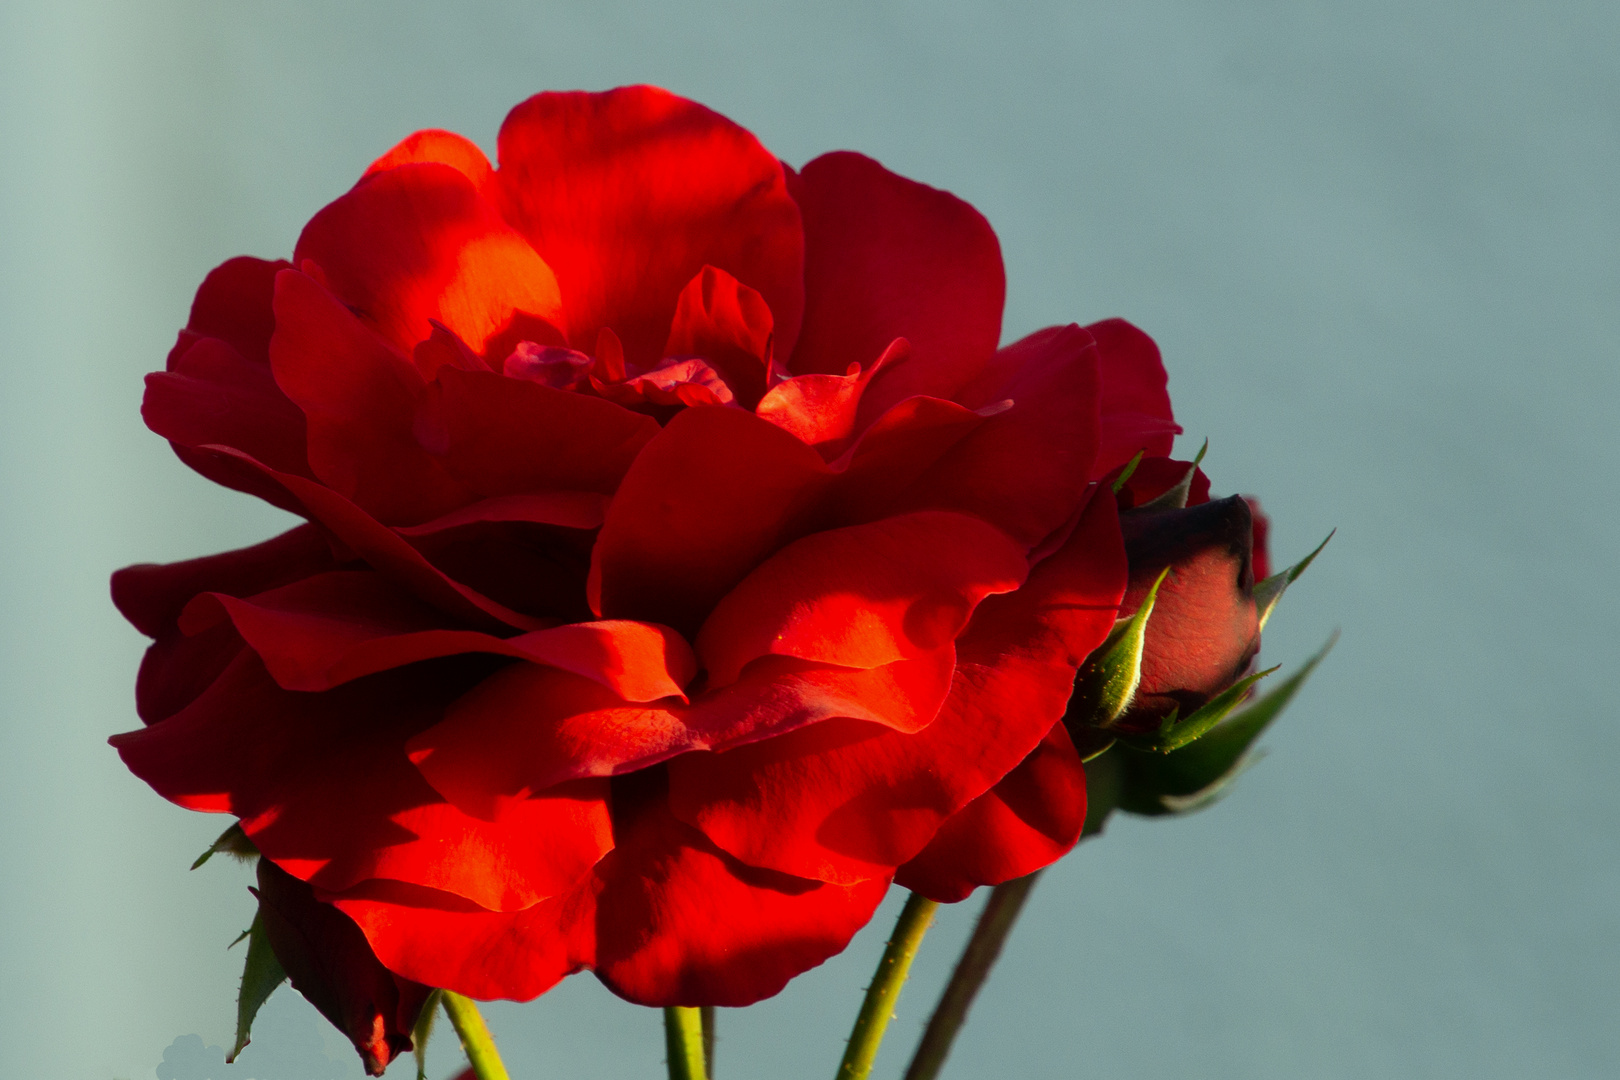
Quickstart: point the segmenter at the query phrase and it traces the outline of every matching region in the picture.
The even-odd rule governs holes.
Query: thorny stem
[[[445,989],[442,994],[442,1003],[456,1031],[477,1080],[509,1080],[509,1076],[503,1064],[491,1035],[475,1003],[471,999]]]
[[[867,1080],[887,1026],[921,940],[932,922],[937,903],[913,892],[907,900],[872,981],[868,988],[837,1075],[837,1080]]]
[[[949,1055],[953,1043],[977,994],[998,958],[1004,943],[1041,872],[1004,882],[993,890],[975,926],[974,930],[930,1019],[903,1080],[934,1080]]]

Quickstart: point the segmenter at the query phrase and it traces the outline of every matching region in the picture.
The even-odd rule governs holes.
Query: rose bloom
[[[1000,349],[1004,274],[995,233],[971,206],[851,152],[828,153],[795,172],[716,112],[654,88],[541,94],[514,108],[499,132],[497,169],[465,138],[434,130],[411,135],[305,226],[289,262],[237,257],[207,275],[164,371],[149,375],[143,417],[193,470],[306,519],[253,548],[115,575],[116,604],[153,641],[136,682],[142,729],[112,739],[129,768],[172,802],[236,817],[261,854],[281,939],[314,907],[322,942],[352,921],[384,968],[356,1026],[383,1062],[402,1045],[416,982],[483,998],[529,999],[585,967],[623,998],[651,1005],[747,1005],[843,949],[894,881],[942,901],[1039,869],[1074,846],[1085,816],[1084,770],[1062,721],[1078,666],[1110,631],[1131,581],[1117,500],[1102,480],[1145,451],[1142,476],[1164,475],[1175,426],[1157,348],[1129,323],[1052,327]]]

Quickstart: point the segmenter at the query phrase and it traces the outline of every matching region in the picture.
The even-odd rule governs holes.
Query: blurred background
[[[304,3],[7,1],[0,15],[0,961],[0,1069],[13,1076],[86,1080],[320,1080],[361,1075],[348,1046],[289,988],[274,995],[240,1064],[225,1068],[241,956],[224,948],[251,919],[250,870],[221,859],[186,873],[223,821],[170,807],[125,772],[104,738],[136,725],[131,686],[144,640],[113,612],[105,580],[121,564],[179,559],[254,542],[286,527],[283,514],[192,475],[139,420],[142,373],[160,366],[205,271],[233,254],[287,255],[305,220],[411,129],[445,126],[487,147],[508,107],[537,90],[656,82],[729,114],[790,163],[848,147],[972,201],[999,230],[1009,276],[1007,339],[1049,323],[1130,317],[1162,344],[1187,450],[1207,436],[1216,489],[1261,495],[1284,563],[1340,533],[1269,624],[1265,659],[1295,667],[1339,626],[1342,642],[1264,742],[1269,754],[1222,804],[1187,820],[1120,819],[1045,876],[946,1071],[948,1078],[1592,1077],[1620,1075],[1620,726],[1606,697],[1620,663],[1616,544],[1620,389],[1620,8],[1611,3],[1200,2],[752,2]],[[529,1005],[495,1004],[487,1013],[516,1079],[659,1077],[664,1059],[659,1014],[618,1002],[586,974]],[[829,1077],[894,913],[894,898],[847,952],[755,1009],[721,1013],[718,1076]],[[983,897],[944,910],[900,1007],[876,1075],[897,1077]],[[429,1072],[448,1077],[460,1059],[446,1025]]]

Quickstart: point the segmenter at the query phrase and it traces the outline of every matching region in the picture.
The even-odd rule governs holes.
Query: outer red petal
[[[226,342],[216,338],[200,338],[171,358],[168,370],[147,375],[142,414],[148,428],[180,447],[190,448],[208,444],[223,444],[236,447],[287,472],[311,475],[306,456],[306,424],[304,414],[278,387],[267,364],[250,362]]]
[[[1066,545],[1035,568],[1023,589],[984,601],[959,643],[955,684],[933,724],[908,736],[856,721],[832,720],[720,754],[688,754],[669,763],[674,814],[702,829],[718,846],[749,863],[822,880],[847,882],[885,876],[920,852],[945,820],[997,782],[1032,751],[1064,713],[1077,667],[1112,627],[1126,583],[1125,557],[1112,498],[1093,498]]]
[[[961,510],[981,516],[1031,547],[1070,520],[1082,504],[1097,451],[1098,391],[1095,350],[1087,333],[1074,326],[1045,329],[997,353],[993,364],[958,394],[964,406],[988,412],[1002,402],[1012,402],[953,445],[913,487],[905,501],[911,505]]]
[[[530,1000],[589,963],[594,953],[595,878],[565,894],[514,912],[492,912],[450,893],[387,881],[371,881],[327,898],[360,926],[377,957],[391,970],[405,977],[481,999]]]
[[[352,1041],[370,1076],[380,1076],[393,1057],[412,1048],[412,1032],[431,988],[396,976],[380,963],[354,922],[334,907],[316,899],[309,885],[280,870],[268,859],[260,859],[257,872],[260,912],[270,946],[297,990]]]
[[[144,655],[136,683],[136,713],[150,724],[181,710],[205,690],[244,647],[240,637],[227,625],[191,637],[181,632],[176,624],[182,609],[198,592],[214,590],[248,595],[335,567],[328,545],[313,526],[302,525],[276,538],[245,549],[167,565],[142,564],[125,568],[113,574],[111,585],[114,604],[140,631],[156,639]]]
[[[863,416],[875,416],[912,393],[950,398],[988,360],[999,342],[1006,283],[998,243],[989,223],[968,204],[947,193],[895,175],[875,161],[853,152],[834,152],[806,164],[794,187],[805,221],[805,326],[789,366],[794,373],[843,374],[851,363],[869,364],[898,336],[908,339],[914,352],[910,362],[891,369],[871,387]]]
[[[597,900],[595,972],[606,986],[625,999],[648,1006],[745,1006],[779,992],[791,978],[837,954],[869,919],[888,888],[886,879],[834,886],[748,866],[720,851],[701,833],[671,816],[661,791],[652,791],[626,827],[615,831],[619,845],[597,869],[603,887]],[[615,796],[624,803],[634,796],[627,792]]]
[[[538,629],[548,625],[547,621],[519,613],[450,578],[396,531],[382,525],[363,510],[330,488],[290,474],[279,473],[248,457],[224,447],[210,447],[207,451],[221,462],[278,490],[304,513],[324,526],[345,548],[452,618],[482,629],[509,627],[523,630]]]
[[[779,992],[788,980],[842,950],[857,930],[868,921],[887,888],[885,879],[838,887],[748,867],[717,850],[701,834],[671,817],[657,790],[616,792],[616,849],[599,863],[591,881],[568,895],[517,912],[489,913],[426,890],[372,883],[333,899],[360,924],[378,955],[394,972],[480,998],[532,998],[580,967],[593,966],[604,983],[623,998],[646,1005],[746,1005]]]
[[[934,719],[951,685],[955,650],[949,645],[924,656],[867,670],[836,668],[773,656],[751,664],[740,681],[685,705],[674,699],[640,705],[625,701],[596,682],[536,665],[515,665],[495,674],[455,704],[444,721],[409,740],[411,758],[440,793],[475,814],[486,814],[502,797],[516,797],[582,776],[609,776],[643,769],[691,750],[717,749],[768,738],[834,717],[852,717],[906,732],[921,730]]]
[[[490,344],[505,344],[492,359],[498,364],[525,331],[524,322],[561,323],[561,303],[556,278],[545,262],[479,194],[475,184],[454,167],[431,162],[398,166],[370,174],[350,191],[318,212],[303,230],[295,251],[295,261],[314,260],[325,286],[370,327],[407,355],[433,332],[429,320],[438,321],[480,353]]]
[[[933,900],[950,903],[964,899],[979,885],[994,885],[1038,871],[1066,854],[1077,842],[1085,821],[1086,795],[1084,768],[1063,724],[1058,722],[1028,757],[990,789],[947,820],[924,850],[897,871],[896,882]]]
[[[439,719],[446,702],[482,673],[478,668],[423,665],[316,695],[281,690],[251,653],[242,655],[196,702],[162,723],[112,739],[127,766],[166,798],[193,809],[235,813],[263,855],[320,888],[343,889],[374,876],[448,890],[490,909],[516,909],[564,891],[578,881],[609,847],[605,781],[585,780],[529,798],[503,801],[488,819],[474,818],[444,800],[425,782],[404,754],[404,740]]]
[[[250,363],[267,364],[269,343],[274,327],[274,317],[271,306],[275,275],[292,266],[283,260],[271,261],[241,255],[227,261],[209,273],[198,290],[191,308],[187,331],[199,337],[212,337],[225,341]]]
[[[498,186],[503,214],[533,245],[556,272],[566,306],[570,340],[578,349],[591,350],[601,327],[611,327],[623,342],[627,358],[640,368],[652,367],[666,340],[680,291],[706,264],[722,269],[763,296],[773,314],[778,351],[788,354],[797,338],[803,307],[803,237],[798,207],[788,195],[782,166],[751,134],[711,110],[655,88],[635,85],[603,93],[544,93],[518,105],[500,129]]]
[[[379,339],[329,293],[303,274],[285,270],[277,279],[275,306],[277,325],[270,349],[276,381],[308,417],[308,461],[319,479],[384,522],[409,524],[435,517],[470,501],[472,497],[415,438],[416,410],[426,388],[414,364]]]
[[[979,519],[960,514],[924,511],[809,535],[780,550],[731,590],[718,604],[697,635],[697,649],[713,687],[735,682],[745,665],[763,655],[781,655],[854,668],[869,668],[919,656],[953,642],[985,596],[1016,590],[1029,571],[1021,549],[1003,533]]]
[[[629,701],[648,701],[679,694],[697,669],[690,647],[668,628],[623,621],[570,624],[503,639],[475,631],[443,628],[441,614],[402,592],[383,576],[367,571],[342,571],[318,575],[243,600],[218,593],[203,593],[189,607],[180,625],[190,633],[200,632],[227,617],[283,689],[321,691],[363,676],[427,659],[467,653],[484,653],[524,659],[569,671],[597,682]]]
[[[481,149],[462,135],[438,129],[425,129],[411,134],[371,164],[364,175],[368,177],[380,172],[410,164],[436,163],[448,166],[460,172],[482,193],[493,175],[493,169]]]
[[[1175,437],[1183,429],[1175,422],[1167,387],[1168,378],[1156,345],[1147,334],[1123,319],[1109,319],[1086,327],[1097,343],[1101,381],[1101,443],[1094,475],[1101,475],[1125,463],[1141,451],[1151,458],[1169,455]]]
[[[718,600],[770,554],[809,530],[828,471],[818,454],[795,437],[752,414],[725,406],[700,406],[680,413],[648,444],[626,474],[613,501],[592,555],[592,605],[603,615],[663,623],[692,633]]]

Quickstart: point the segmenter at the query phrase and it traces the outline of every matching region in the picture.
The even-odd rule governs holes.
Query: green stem
[[[973,932],[931,1017],[905,1076],[905,1080],[934,1080],[949,1054],[956,1035],[965,1021],[970,1007],[1000,954],[1002,947],[1041,871],[1003,883],[994,889],[978,919]]]
[[[491,1035],[475,1003],[467,997],[445,990],[442,997],[442,1003],[456,1031],[477,1080],[509,1080],[509,1076],[503,1064]]]
[[[695,1007],[665,1007],[664,1013],[669,1080],[706,1080],[703,1027],[700,1009]]]
[[[937,903],[913,892],[907,900],[872,981],[868,988],[837,1075],[838,1080],[867,1080],[885,1031],[921,940],[931,924]]]
[[[715,1070],[715,1006],[703,1006],[700,1008],[702,1027],[702,1036],[704,1057],[711,1080]]]

